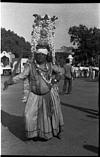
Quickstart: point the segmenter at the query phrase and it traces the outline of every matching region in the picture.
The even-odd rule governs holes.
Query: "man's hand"
[[[4,86],[3,90],[5,90],[9,87],[8,86],[13,84],[12,78],[9,78],[8,80],[4,82]]]
[[[8,88],[8,84],[6,80],[4,83],[4,87],[3,90],[6,90]]]

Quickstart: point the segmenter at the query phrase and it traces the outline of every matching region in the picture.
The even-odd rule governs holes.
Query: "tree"
[[[1,52],[3,51],[12,52],[15,56],[17,59],[23,52],[23,57],[29,57],[30,54],[31,56],[31,46],[29,42],[26,42],[24,38],[22,37],[20,37],[12,31],[8,30],[8,32],[5,28],[1,28]]]
[[[100,52],[100,29],[95,28],[97,27],[91,28],[87,28],[87,27],[83,25],[78,25],[80,26],[74,26],[69,28],[69,32],[68,32],[70,36],[70,41],[77,47],[74,49],[75,55],[76,59],[77,57],[78,62],[81,62],[83,64],[91,63],[95,62],[96,64],[98,56]]]

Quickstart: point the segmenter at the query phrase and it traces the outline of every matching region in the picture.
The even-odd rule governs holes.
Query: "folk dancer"
[[[25,111],[24,115],[25,119],[25,125],[26,135],[28,139],[34,138],[35,137],[39,137],[47,140],[52,138],[54,136],[60,138],[63,131],[64,124],[63,120],[63,116],[62,114],[60,100],[58,92],[55,87],[55,79],[52,79],[52,71],[55,71],[59,73],[62,72],[62,69],[57,67],[58,66],[54,65],[50,62],[48,62],[48,56],[49,52],[47,48],[45,47],[38,46],[36,51],[34,54],[34,58],[33,62],[29,63],[28,63],[23,72],[13,77],[9,80],[4,83],[5,87],[6,90],[8,86],[19,82],[19,80],[24,80],[22,79],[28,78],[29,80],[29,84],[30,90],[26,103]]]

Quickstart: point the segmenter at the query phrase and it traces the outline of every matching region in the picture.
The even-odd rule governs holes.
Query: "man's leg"
[[[66,91],[67,85],[67,81],[66,76],[64,79],[63,90],[62,92],[65,93]]]
[[[71,93],[72,89],[72,79],[69,79],[68,82],[68,94]]]

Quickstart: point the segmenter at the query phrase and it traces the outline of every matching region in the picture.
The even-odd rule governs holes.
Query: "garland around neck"
[[[52,86],[52,82],[50,81],[52,81],[52,77],[50,73],[50,79],[48,81],[46,78],[42,72],[42,71],[47,72],[49,71],[49,68],[47,64],[46,63],[46,68],[47,70],[42,69],[39,64],[36,63],[36,62],[35,60],[36,69],[37,71],[38,69],[38,71],[45,82],[51,86]]]

